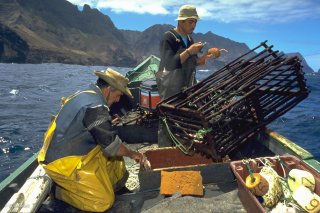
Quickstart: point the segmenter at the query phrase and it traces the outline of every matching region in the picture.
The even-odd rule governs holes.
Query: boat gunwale
[[[38,164],[37,160],[38,152],[34,154],[29,158],[29,159],[20,166],[12,173],[0,183],[0,194],[4,194],[7,196],[1,196],[0,203],[0,209],[2,209],[10,199],[12,195],[22,187],[25,182],[26,179],[31,175],[33,171],[37,168]]]

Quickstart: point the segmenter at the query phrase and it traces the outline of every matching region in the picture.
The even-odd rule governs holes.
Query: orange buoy
[[[220,57],[221,53],[221,51],[224,51],[229,52],[227,50],[223,49],[213,48],[211,48],[209,49],[207,54],[209,55],[213,54],[211,55],[214,55],[214,58],[216,58]]]
[[[262,196],[268,192],[269,186],[269,185],[266,179],[258,173],[252,173],[253,177],[253,179],[249,174],[247,177],[245,183],[246,181],[246,186],[254,195],[258,196]]]

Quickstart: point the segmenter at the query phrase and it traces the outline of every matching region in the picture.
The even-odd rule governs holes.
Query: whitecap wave
[[[19,90],[13,89],[8,93],[15,95],[17,95],[19,92]]]
[[[5,154],[8,154],[9,152],[9,148],[2,148],[2,152]]]
[[[0,136],[0,144],[3,144],[8,142],[6,139]]]

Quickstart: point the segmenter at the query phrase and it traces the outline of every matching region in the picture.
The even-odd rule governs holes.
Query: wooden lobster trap
[[[158,106],[161,118],[168,133],[171,138],[181,150],[187,153],[193,148],[217,160],[232,152],[268,124],[285,113],[307,97],[309,92],[305,80],[299,58],[297,56],[288,58],[282,53],[272,50],[273,45],[267,46],[266,41],[233,61],[195,85],[175,95],[160,102]]]

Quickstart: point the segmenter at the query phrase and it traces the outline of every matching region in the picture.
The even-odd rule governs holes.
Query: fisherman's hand
[[[129,157],[134,160],[138,163],[142,164],[143,162],[144,157],[142,153],[135,151],[131,150],[129,154]]]
[[[150,170],[151,169],[151,165],[146,156],[143,154],[139,152],[133,151],[131,151],[131,153],[129,157],[134,160],[141,165],[147,170]]]
[[[202,65],[206,64],[207,61],[209,57],[208,58],[207,54],[204,54],[204,55],[198,58],[197,61],[197,65]]]
[[[199,53],[203,47],[204,45],[204,43],[198,42],[193,44],[187,49],[188,51],[188,53],[189,51],[191,55],[195,55]]]
[[[112,123],[113,125],[117,124],[121,122],[121,117],[117,114],[116,114],[112,116]]]

